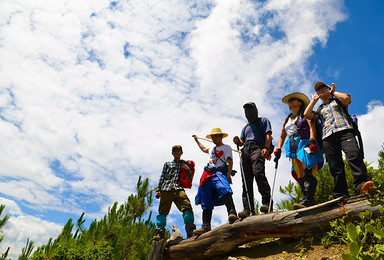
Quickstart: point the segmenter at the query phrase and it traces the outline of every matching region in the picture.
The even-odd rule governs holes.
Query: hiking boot
[[[193,231],[196,230],[196,225],[194,224],[186,224],[185,227],[186,232],[187,236],[187,238],[189,238],[193,236]]]
[[[239,218],[236,216],[237,215],[232,213],[228,215],[228,221],[232,223],[233,222],[234,222]]]
[[[260,208],[260,212],[265,213],[269,213],[269,206],[267,205],[262,205]],[[273,208],[272,204],[271,207],[270,212],[274,211],[273,210],[272,206]]]
[[[210,231],[211,229],[211,227],[203,227],[199,229],[193,231],[193,236],[199,236],[206,232]]]
[[[245,210],[238,213],[239,218],[243,219],[249,216],[250,216],[250,212],[247,210]]]
[[[164,238],[165,230],[165,228],[157,228],[155,229],[155,233],[153,239],[154,240],[160,241],[159,240]]]
[[[364,183],[363,183],[360,189],[359,194],[359,195],[365,193],[372,193],[376,191],[373,187],[374,185],[372,181],[368,181]]]
[[[296,210],[304,208],[306,208],[306,206],[302,204],[296,203],[294,203],[293,206],[294,209]]]

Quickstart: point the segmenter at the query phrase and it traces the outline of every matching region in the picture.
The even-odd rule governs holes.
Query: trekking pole
[[[278,165],[278,158],[276,161],[276,156],[274,160],[275,162],[275,170],[273,183],[272,190],[270,198],[269,206],[268,211],[269,214],[271,211],[271,209],[273,197],[275,182],[277,173]]]
[[[199,139],[211,142],[213,143],[213,141],[209,139],[200,137],[196,137]],[[242,153],[239,151],[239,147],[238,149],[237,147],[238,150],[234,149],[231,148],[231,150],[240,154]]]
[[[250,214],[252,214],[251,204],[250,201],[247,185],[245,177],[245,175],[242,164],[241,153],[239,153],[240,164],[240,168],[243,182],[243,186],[244,185],[247,196],[248,203]],[[237,143],[237,148],[239,151],[239,146]]]

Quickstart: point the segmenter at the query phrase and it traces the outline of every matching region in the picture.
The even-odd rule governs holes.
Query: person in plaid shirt
[[[311,119],[318,115],[322,119],[323,125],[323,134],[322,138],[324,150],[330,171],[334,179],[335,186],[333,190],[333,197],[336,198],[342,197],[346,198],[350,197],[347,186],[342,151],[345,153],[347,162],[350,166],[352,174],[354,178],[354,187],[357,194],[374,191],[372,181],[368,181],[367,170],[363,160],[363,156],[356,141],[352,124],[349,121],[346,112],[351,101],[350,95],[345,93],[335,91],[337,85],[332,82],[332,87],[320,81],[314,84],[315,93],[312,97],[312,100],[304,112],[304,116]],[[319,107],[315,113],[313,110],[314,106],[320,98],[324,102]],[[337,98],[340,102],[336,101]]]
[[[171,208],[173,202],[182,213],[185,225],[185,228],[188,238],[193,236],[193,231],[197,228],[194,224],[194,215],[190,201],[184,189],[180,183],[180,176],[181,168],[186,169],[189,179],[192,179],[192,173],[190,168],[184,161],[180,159],[183,153],[181,145],[176,145],[172,147],[172,153],[174,160],[170,162],[166,162],[164,165],[157,188],[155,198],[160,199],[159,210],[159,214],[156,218],[157,229],[156,230],[154,239],[158,239],[163,238],[165,230],[167,216]]]

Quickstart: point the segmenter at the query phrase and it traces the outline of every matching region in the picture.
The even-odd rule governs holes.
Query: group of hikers
[[[272,212],[273,206],[273,201],[271,197],[271,189],[265,174],[265,160],[274,155],[274,161],[277,163],[281,156],[281,151],[284,144],[286,157],[290,158],[292,163],[291,174],[300,185],[303,196],[300,202],[294,204],[295,210],[315,205],[315,193],[317,185],[316,172],[323,167],[324,160],[323,152],[334,180],[334,188],[332,194],[334,198],[346,198],[350,197],[347,186],[342,153],[343,151],[354,178],[354,188],[357,194],[373,191],[373,182],[368,180],[367,170],[363,160],[363,152],[355,137],[355,125],[348,112],[348,107],[351,102],[350,95],[336,91],[336,84],[328,85],[320,81],[314,84],[314,92],[311,102],[305,94],[298,92],[292,93],[282,98],[282,102],[288,105],[290,112],[284,121],[276,149],[272,144],[272,130],[270,121],[265,117],[259,117],[258,110],[254,102],[249,102],[243,105],[245,116],[248,122],[243,128],[240,135],[233,138],[233,142],[241,148],[242,193],[243,211],[237,213],[233,200],[231,187],[232,181],[233,163],[232,148],[228,145],[223,143],[223,139],[229,135],[218,128],[213,128],[206,137],[214,143],[214,148],[207,148],[201,143],[196,135],[192,136],[200,149],[210,155],[208,162],[201,177],[197,194],[195,198],[195,205],[201,204],[202,210],[202,227],[197,230],[194,221],[194,216],[191,203],[180,181],[180,175],[185,174],[191,182],[194,171],[194,163],[190,161],[185,161],[181,159],[183,152],[181,145],[172,146],[173,161],[165,163],[161,174],[156,193],[156,198],[160,199],[159,214],[156,218],[157,227],[154,238],[162,238],[165,232],[166,220],[173,202],[182,213],[187,237],[197,236],[211,230],[211,219],[214,206],[225,205],[228,213],[228,220],[231,224],[239,218],[243,219],[255,213],[253,183],[255,178],[261,198],[260,211],[264,213]],[[324,102],[314,111],[313,108],[320,98]],[[320,132],[316,133],[316,120],[320,121]],[[316,139],[316,134],[321,136],[321,141]],[[319,141],[322,145],[320,150]]]

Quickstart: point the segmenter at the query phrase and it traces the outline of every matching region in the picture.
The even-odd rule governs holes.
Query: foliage
[[[22,253],[23,254],[19,255],[19,260],[28,260],[34,248],[33,243],[34,245],[34,242],[29,240],[29,237],[27,240],[26,247],[22,249]]]
[[[383,228],[384,222],[384,209],[380,207],[380,213],[378,217],[372,220],[372,213],[368,211],[360,214],[360,220],[352,222],[348,220],[348,216],[331,222],[331,229],[323,239],[322,241],[324,245],[328,245],[332,243],[343,243],[347,244],[349,248],[349,252],[345,252],[342,256],[344,260],[357,259],[384,259],[384,232]],[[379,153],[379,169],[373,169],[368,163],[368,173],[372,178],[377,193],[371,197],[370,202],[374,205],[383,205],[384,170],[384,146]]]
[[[150,248],[155,228],[155,224],[150,221],[151,213],[150,211],[146,220],[142,219],[152,204],[152,191],[149,187],[149,178],[142,181],[140,175],[136,188],[136,194],[131,194],[125,203],[119,206],[116,201],[108,210],[108,212],[100,221],[94,220],[87,230],[84,226],[85,221],[83,212],[76,224],[76,230],[73,234],[74,224],[71,219],[67,222],[59,236],[54,240],[51,238],[46,245],[39,247],[33,254],[32,259],[146,259],[149,253]]]
[[[8,220],[9,219],[9,215],[6,215],[2,218],[0,218],[0,243],[2,242],[4,238],[2,230],[1,230],[4,226]],[[0,253],[0,260],[5,259],[7,258],[10,247],[8,247],[5,253]],[[5,205],[1,204],[0,207],[0,217],[5,207]]]
[[[280,191],[281,193],[289,196],[291,198],[287,200],[283,200],[279,203],[277,203],[276,208],[279,210],[293,210],[293,204],[299,202],[301,197],[302,197],[300,186],[291,181],[289,181],[288,185],[285,187],[284,188],[280,186]]]
[[[316,177],[318,181],[315,196],[315,201],[319,204],[333,199],[332,192],[334,185],[334,180],[332,175],[329,169],[328,164],[325,164],[322,169],[319,170]],[[279,210],[293,210],[293,203],[299,203],[303,195],[302,194],[299,184],[295,182],[289,181],[288,185],[284,187],[280,187],[280,192],[284,194],[289,196],[289,199],[283,200],[275,206]],[[384,146],[382,146],[383,150],[379,152],[379,169],[374,169],[371,165],[370,167],[371,163],[366,163],[367,168],[368,178],[372,180],[375,184],[375,188],[379,193],[384,194]],[[348,191],[351,196],[355,196],[358,195],[354,188],[354,179],[349,165],[345,159],[344,164],[346,176]],[[384,205],[384,199],[377,194],[372,203],[379,205]]]

